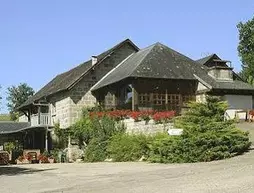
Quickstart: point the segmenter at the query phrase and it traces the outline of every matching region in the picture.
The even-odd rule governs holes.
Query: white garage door
[[[252,109],[252,96],[250,95],[226,95],[224,96],[226,101],[227,101],[229,105],[229,109]]]
[[[228,118],[231,119],[235,118],[236,113],[235,112],[239,110],[247,110],[252,109],[252,105],[253,101],[252,100],[252,96],[250,95],[225,95],[224,98],[228,103],[229,107],[227,111],[226,110]],[[243,119],[247,118],[246,117],[246,113],[238,113],[238,118]]]

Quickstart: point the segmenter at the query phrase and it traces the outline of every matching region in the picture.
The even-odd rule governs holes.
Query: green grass
[[[0,114],[0,121],[10,121],[10,116],[7,114]]]

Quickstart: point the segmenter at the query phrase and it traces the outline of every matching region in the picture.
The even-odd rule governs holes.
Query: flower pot
[[[49,163],[51,163],[51,164],[55,162],[55,159],[53,158],[48,158]]]

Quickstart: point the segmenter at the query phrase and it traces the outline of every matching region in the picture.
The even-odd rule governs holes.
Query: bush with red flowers
[[[25,159],[29,161],[29,163],[32,159],[32,156],[30,154],[26,154],[25,157]]]
[[[152,119],[152,116],[156,113],[152,110],[148,110],[146,111],[141,111],[140,114],[141,119],[147,122]]]
[[[38,159],[40,162],[41,163],[49,163],[48,156],[42,154],[40,155],[39,155]]]
[[[128,116],[130,112],[131,111],[125,110],[113,110],[115,111],[110,111],[105,114],[117,121],[122,120],[128,117]]]
[[[133,121],[137,121],[135,122],[140,121],[141,121],[141,112],[135,111],[131,111],[133,112],[130,112],[129,116],[135,120]]]
[[[175,115],[175,111],[167,111],[163,112],[157,112],[154,114],[153,115],[153,120],[157,123],[166,123],[170,121]]]
[[[133,118],[135,122],[143,120],[147,122],[152,119],[157,123],[165,123],[172,119],[175,115],[175,111],[169,111],[157,112],[152,110],[142,111],[138,111],[120,110],[113,110],[115,111],[96,112],[90,112],[90,117],[94,117],[101,118],[105,116],[107,116],[115,120],[115,121],[119,121],[128,118]]]
[[[250,110],[249,113],[249,115],[254,116],[254,110]]]

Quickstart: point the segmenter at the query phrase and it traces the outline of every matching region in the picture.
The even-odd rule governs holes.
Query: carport
[[[27,149],[31,150],[36,149],[42,151],[51,149],[52,143],[52,141],[50,135],[50,129],[46,127],[32,127],[29,122],[0,122],[0,150],[5,150],[4,146],[6,142],[13,142],[15,145],[15,149],[20,150],[27,150]]]

